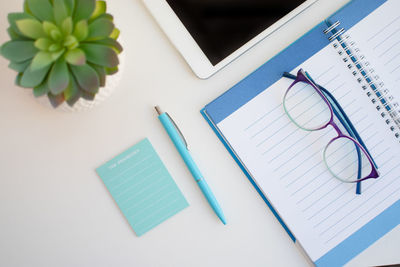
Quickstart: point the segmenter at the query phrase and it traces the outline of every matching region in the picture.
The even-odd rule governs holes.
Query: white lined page
[[[376,110],[332,47],[327,46],[300,66],[311,74],[315,81],[329,90],[341,104],[360,134],[378,165],[383,178],[373,181],[362,182],[362,196],[355,195],[355,185],[342,183],[331,176],[322,161],[322,149],[337,134],[331,127],[317,132],[307,132],[298,128],[287,118],[281,103],[285,91],[292,81],[284,77],[222,121],[217,126],[261,189],[314,262],[323,255],[361,227],[393,203],[399,199],[400,181],[398,173],[400,169],[399,159],[395,152],[399,152],[398,145],[388,131]],[[295,73],[298,68],[294,70],[286,70]]]
[[[400,16],[399,12],[400,8],[400,1],[393,0],[389,0],[374,12],[368,16],[351,29],[348,32],[352,39],[370,64],[369,66],[366,66],[367,70],[372,69],[371,78],[375,80],[378,85],[381,80],[385,82],[381,89],[388,89],[398,103],[400,99]],[[396,108],[400,111],[400,106]]]

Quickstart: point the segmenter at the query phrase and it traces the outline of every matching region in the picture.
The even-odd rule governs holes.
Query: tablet
[[[197,76],[204,79],[209,77],[247,50],[317,1],[318,0],[142,0],[148,9],[171,41],[181,54]]]

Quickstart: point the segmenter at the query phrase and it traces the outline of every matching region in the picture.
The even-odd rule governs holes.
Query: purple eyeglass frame
[[[309,131],[316,131],[324,129],[329,125],[330,125],[334,128],[338,135],[338,136],[329,141],[324,150],[323,154],[325,165],[326,163],[326,151],[329,146],[335,141],[341,138],[346,138],[354,142],[367,158],[371,166],[371,170],[370,174],[365,177],[359,179],[355,181],[347,181],[342,179],[338,177],[332,172],[328,166],[327,167],[330,172],[338,179],[343,182],[350,183],[357,183],[368,179],[375,178],[375,179],[379,177],[379,173],[372,160],[369,154],[359,142],[350,136],[343,133],[334,121],[334,115],[332,107],[328,100],[322,92],[314,83],[311,79],[309,79],[303,69],[299,69],[296,78],[293,82],[288,88],[284,96],[285,100],[287,95],[294,85],[298,83],[298,82],[302,82],[306,83],[310,85],[315,89],[318,94],[322,98],[329,108],[330,112],[330,118],[328,122],[322,126],[318,128],[314,129],[305,129]],[[290,116],[290,115],[287,111],[286,113],[290,118],[299,128],[304,129],[303,127],[297,124],[294,118]],[[285,110],[286,110],[285,104],[284,106]]]

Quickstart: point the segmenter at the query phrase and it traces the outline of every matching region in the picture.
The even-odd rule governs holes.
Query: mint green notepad
[[[137,235],[140,236],[188,206],[187,202],[151,144],[147,138],[115,157],[113,159],[99,167],[96,170],[122,212]]]

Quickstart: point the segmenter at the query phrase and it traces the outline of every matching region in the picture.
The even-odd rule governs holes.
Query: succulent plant
[[[119,30],[114,27],[112,16],[106,12],[106,2],[93,0],[24,0],[24,12],[8,14],[9,27],[8,32],[11,40],[1,45],[1,54],[10,61],[9,67],[17,71],[16,84],[26,88],[33,88],[33,92],[36,97],[47,95],[52,105],[56,107],[65,101],[71,106],[81,97],[88,100],[93,100],[100,87],[105,85],[106,76],[118,72],[118,54],[122,52],[122,47],[117,41]]]

